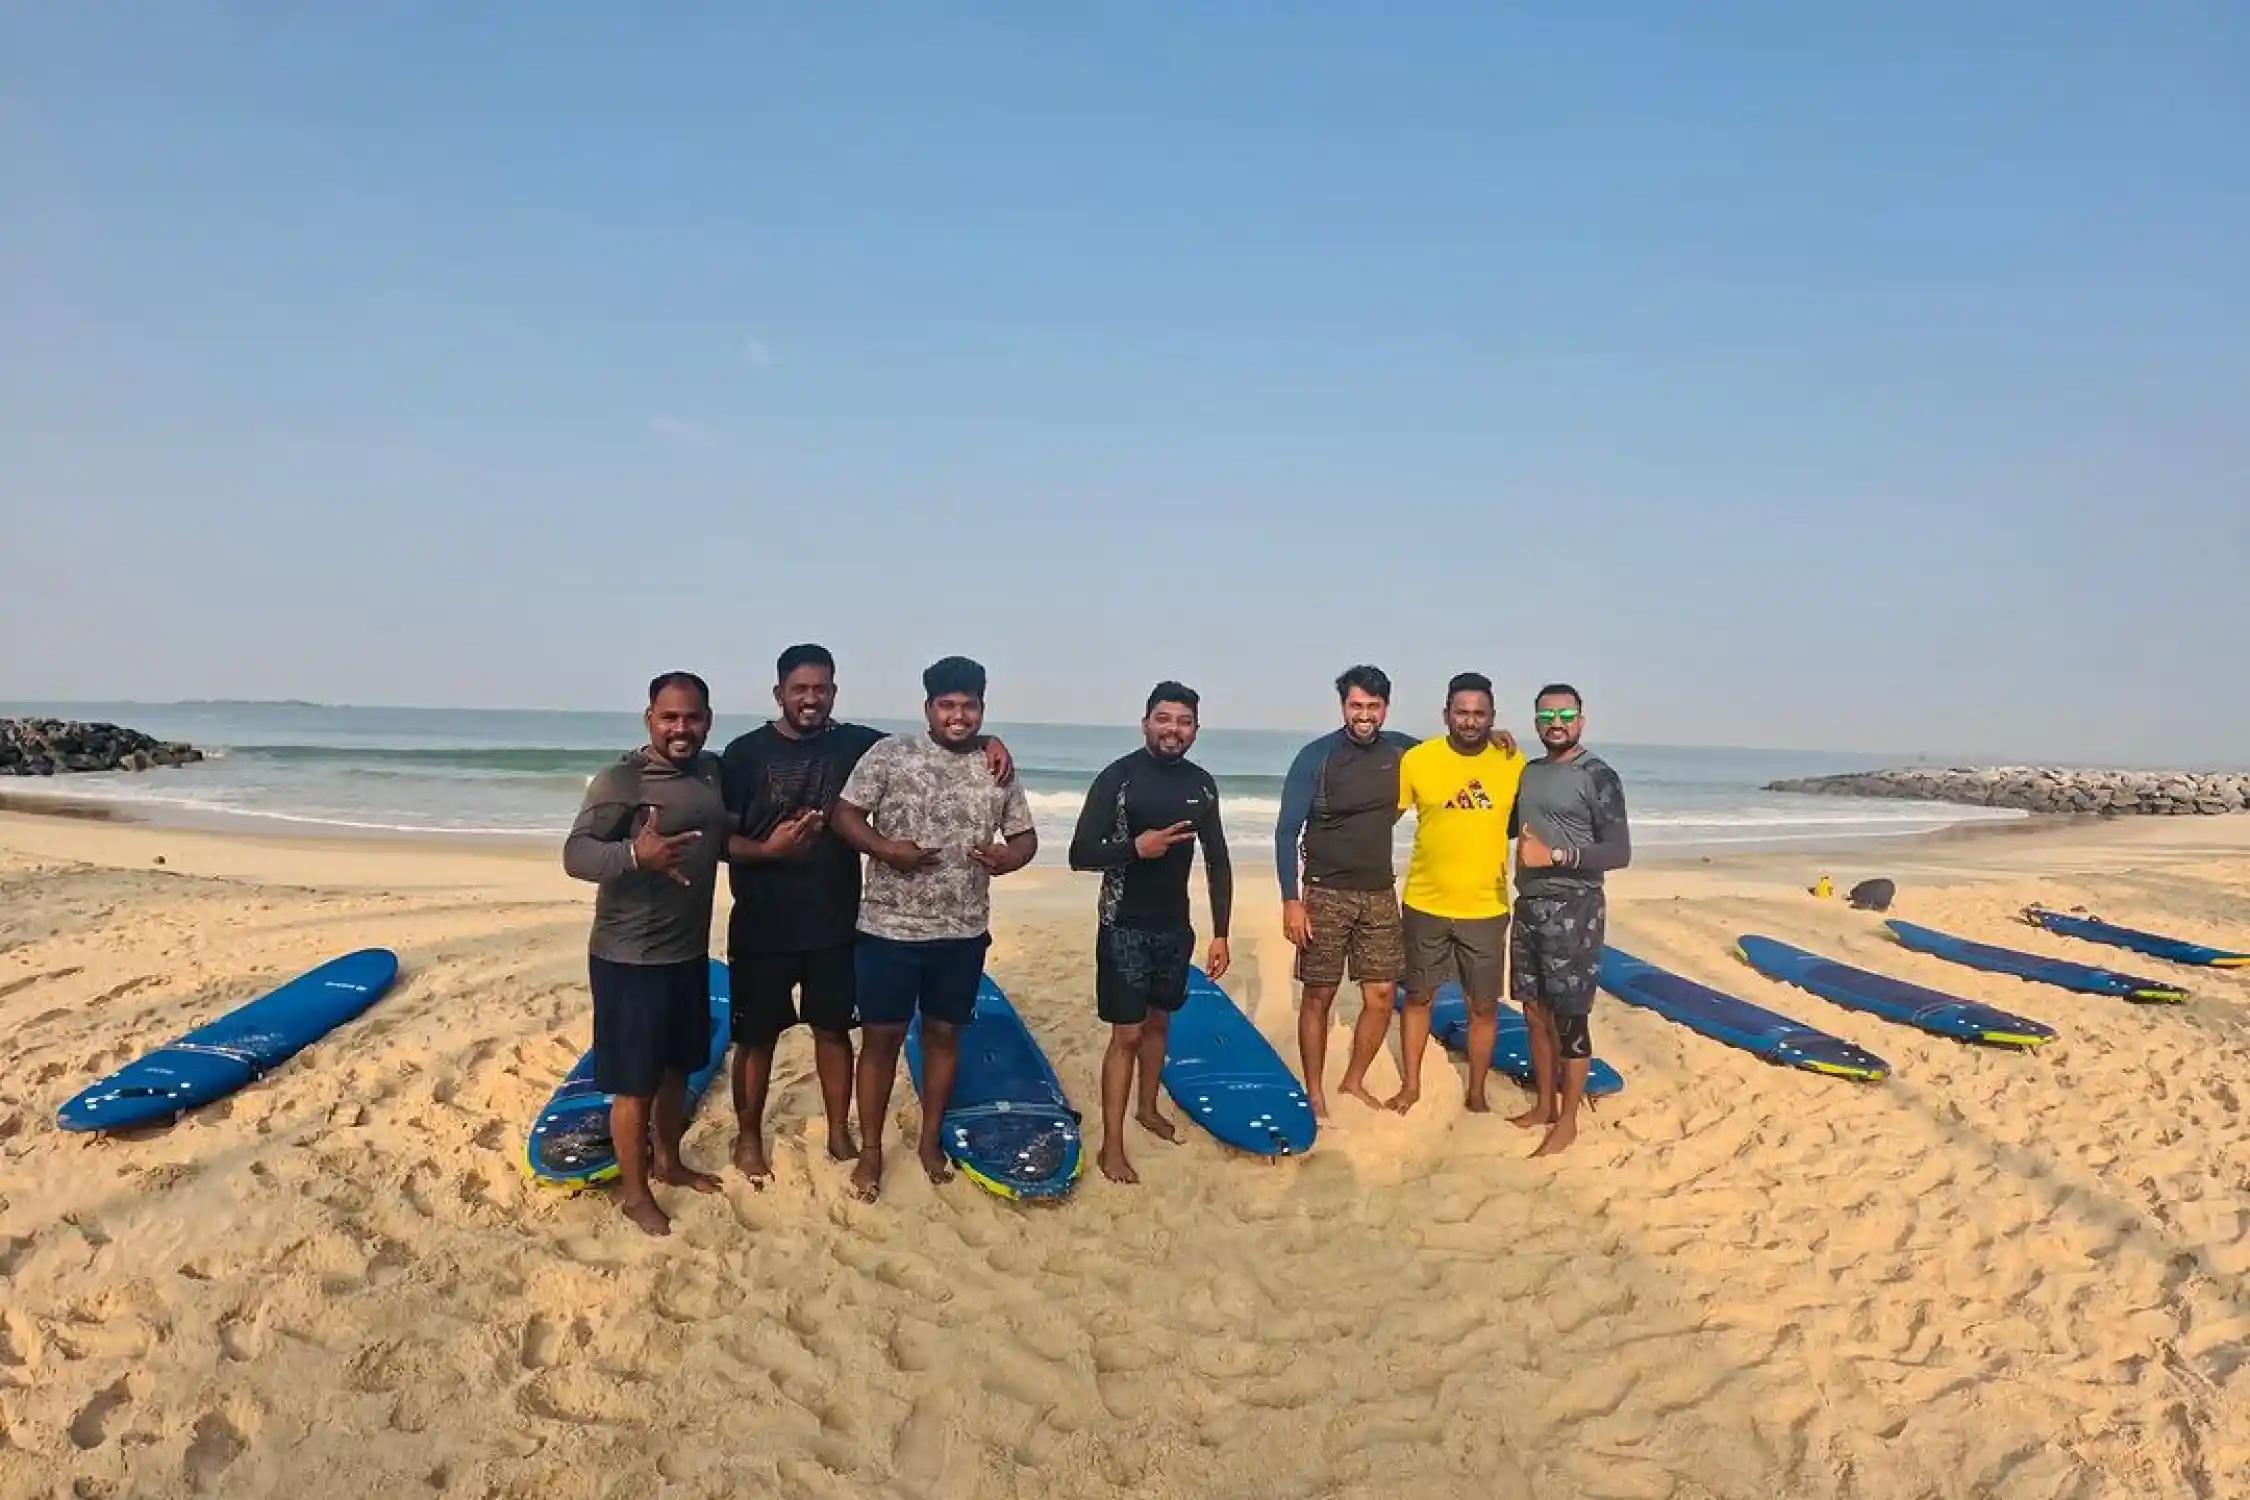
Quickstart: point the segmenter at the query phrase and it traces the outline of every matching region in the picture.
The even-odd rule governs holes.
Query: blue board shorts
[[[706,956],[670,964],[627,964],[589,955],[589,975],[594,1014],[595,1087],[602,1092],[636,1098],[653,1097],[667,1072],[691,1075],[707,1061],[711,1041],[710,964]]]
[[[927,1020],[965,1027],[973,1020],[977,994],[990,941],[989,932],[974,937],[905,941],[861,933],[853,948],[859,1021],[864,1026],[905,1026],[918,1013]]]

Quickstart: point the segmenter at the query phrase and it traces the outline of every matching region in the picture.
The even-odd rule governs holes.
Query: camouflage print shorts
[[[1545,895],[1518,896],[1511,938],[1511,992],[1517,1003],[1538,1002],[1559,1016],[1586,1016],[1592,1011],[1606,926],[1605,892],[1596,888]]]
[[[1402,975],[1405,959],[1400,906],[1393,888],[1365,891],[1306,886],[1302,897],[1311,931],[1309,944],[1297,954],[1295,976],[1300,983],[1313,987],[1334,987],[1348,977],[1360,983],[1395,983]]]

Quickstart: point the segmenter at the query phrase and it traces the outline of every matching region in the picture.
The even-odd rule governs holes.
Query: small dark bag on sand
[[[1848,903],[1856,909],[1882,911],[1889,909],[1895,893],[1894,882],[1885,878],[1875,878],[1860,882],[1851,889],[1847,896]]]

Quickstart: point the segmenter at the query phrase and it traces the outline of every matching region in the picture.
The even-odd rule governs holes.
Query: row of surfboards
[[[230,1095],[374,1004],[398,979],[399,961],[390,950],[368,949],[338,957],[139,1058],[81,1090],[58,1109],[58,1125],[66,1131],[111,1131],[163,1121]],[[974,1022],[964,1030],[954,1095],[940,1127],[947,1153],[970,1179],[1005,1198],[1034,1199],[1066,1194],[1084,1169],[1080,1119],[1038,1041],[989,975],[981,984]],[[1229,1147],[1264,1156],[1301,1155],[1315,1144],[1317,1125],[1299,1080],[1259,1030],[1201,970],[1194,971],[1188,1003],[1173,1020],[1162,1083],[1185,1115]],[[1887,1077],[1890,1065],[1864,1048],[1608,947],[1599,974],[1604,990],[1715,1040],[1780,1064],[1865,1080]],[[1735,952],[1756,971],[1855,1010],[1966,1042],[2031,1049],[2055,1038],[2045,1023],[1852,966],[1762,936],[1744,935]],[[595,1089],[590,1048],[556,1089],[526,1137],[522,1166],[534,1180],[579,1189],[615,1177],[617,1165],[608,1130],[608,1097]],[[2188,992],[2166,982],[1969,941],[1893,918],[1886,930],[1905,947],[1976,969],[2082,992],[2146,1002],[2184,1002]],[[2034,906],[2023,919],[2049,931],[2194,967],[2250,968],[2250,957]],[[691,1112],[717,1076],[729,1042],[730,983],[726,965],[712,962],[711,1046],[690,1083]],[[1501,1005],[1493,1069],[1528,1085],[1532,1076],[1528,1034],[1520,1012]],[[1454,1052],[1467,1047],[1468,1014],[1460,990],[1449,985],[1437,995],[1430,1034]],[[1586,1092],[1597,1099],[1624,1089],[1618,1070],[1597,1057],[1590,1069]],[[922,1087],[919,1027],[909,1029],[906,1050],[911,1082]]]

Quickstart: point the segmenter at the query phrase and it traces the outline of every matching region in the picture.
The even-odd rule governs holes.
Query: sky
[[[699,670],[725,707],[760,703],[783,645],[828,643],[855,712],[913,713],[922,665],[956,651],[987,663],[996,717],[1089,723],[1133,716],[1159,676],[1195,684],[1209,725],[1325,725],[1344,665],[1385,665],[1408,712],[1433,714],[1452,671],[1484,670],[1520,722],[1541,682],[1576,682],[1602,734],[1645,743],[1987,749],[2012,756],[2250,759],[2250,8],[2205,4],[1049,4],[478,7],[187,0],[160,7],[0,6],[0,699],[259,698],[445,706],[631,708],[655,670]]]

